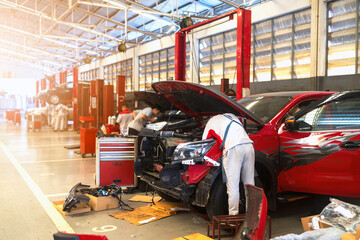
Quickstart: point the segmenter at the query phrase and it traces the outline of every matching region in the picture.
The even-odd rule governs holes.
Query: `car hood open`
[[[211,116],[226,113],[232,113],[238,116],[241,116],[251,120],[261,125],[265,124],[249,111],[224,94],[212,90],[206,87],[196,84],[179,81],[162,81],[153,84],[152,87],[157,94],[182,111],[186,114],[197,119],[201,120],[203,116]]]
[[[150,92],[139,91],[135,92],[134,91],[135,98],[137,101],[141,101],[145,103],[150,106],[159,106],[161,111],[171,110],[175,110],[179,109],[177,108],[171,103],[166,100],[161,96],[158,94],[154,92]]]

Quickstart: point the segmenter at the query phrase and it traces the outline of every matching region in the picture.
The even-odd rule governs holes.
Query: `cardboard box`
[[[312,219],[319,216],[320,215],[313,215],[315,216],[310,216],[302,218],[301,219],[302,224],[304,232],[305,231],[311,231],[317,229],[313,227]],[[330,225],[326,224],[319,221],[317,221],[320,229],[324,228],[333,227]]]
[[[360,238],[360,226],[356,229],[356,233],[354,234],[350,233],[346,233],[342,235],[342,240],[359,240]]]
[[[63,205],[65,201],[64,200],[62,201],[54,201],[53,204],[56,209],[63,215],[66,216],[83,213],[90,212],[91,210],[90,206],[86,203],[82,202],[75,205],[78,207],[70,209],[70,212],[65,211],[61,210],[63,209]]]
[[[96,197],[88,194],[84,194],[90,198],[89,204],[92,210],[95,211],[99,211],[112,209],[120,207],[119,206],[119,201],[118,199],[111,196]]]

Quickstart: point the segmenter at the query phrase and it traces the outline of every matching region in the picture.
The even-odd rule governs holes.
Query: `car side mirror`
[[[286,130],[290,131],[290,132],[295,130],[295,119],[292,115],[291,117],[288,117],[285,121],[285,126]]]

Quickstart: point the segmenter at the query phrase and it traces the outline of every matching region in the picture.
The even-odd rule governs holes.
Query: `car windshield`
[[[253,97],[246,97],[238,101],[239,104],[244,107],[249,111],[266,123],[270,121],[275,115],[281,111],[281,109],[285,107],[292,99],[292,97],[278,96],[255,96]]]

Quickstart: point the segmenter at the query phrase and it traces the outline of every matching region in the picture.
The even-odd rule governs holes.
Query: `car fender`
[[[267,173],[266,179],[270,181],[270,187],[267,195],[269,207],[270,210],[276,210],[276,193],[277,185],[276,170],[273,157],[272,157],[261,152],[255,150],[255,177],[259,176],[264,168]],[[205,207],[209,199],[213,186],[213,184],[218,177],[221,177],[221,167],[213,167],[208,173],[198,184],[195,194],[195,198],[192,204],[198,206]]]
[[[212,189],[212,186],[216,179],[217,179],[221,172],[221,167],[213,167],[202,180],[198,183],[195,194],[195,198],[192,204],[201,207],[205,207],[207,203],[210,196],[210,193]]]

